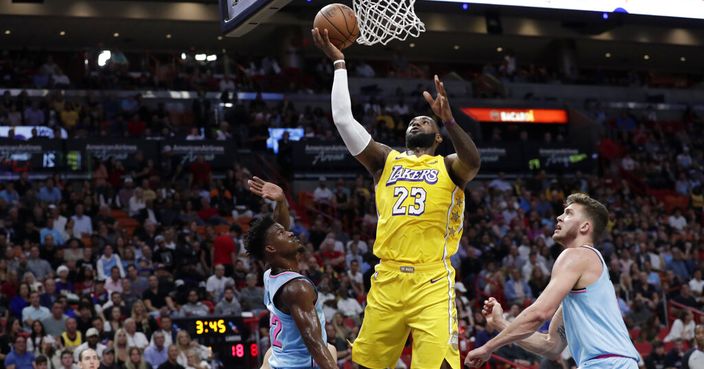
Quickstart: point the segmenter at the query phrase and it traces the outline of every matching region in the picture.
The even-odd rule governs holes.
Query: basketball
[[[352,45],[358,39],[360,32],[355,13],[351,8],[343,4],[333,3],[322,8],[316,15],[314,21],[314,27],[319,29],[321,33],[327,28],[329,37],[332,44],[342,50]]]

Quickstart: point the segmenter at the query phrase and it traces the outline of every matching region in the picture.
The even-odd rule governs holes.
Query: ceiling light
[[[217,38],[218,40],[222,40],[224,38],[222,36],[218,36]]]
[[[205,61],[207,57],[207,55],[205,54],[196,54],[195,56],[195,60],[198,61]]]
[[[107,61],[110,60],[111,56],[111,51],[109,50],[104,50],[99,54],[98,59],[98,66],[102,67],[106,65]]]
[[[121,35],[117,32],[115,32],[114,34],[113,32],[113,37],[115,37],[116,38],[120,36]]]
[[[208,62],[212,62],[217,60],[217,55],[213,54],[209,55],[208,55],[206,59]]]
[[[64,31],[60,31],[59,34],[61,36],[65,36],[66,34],[66,32]]]
[[[164,36],[168,39],[171,39],[172,37],[172,35],[171,34],[167,34]]]
[[[686,57],[682,56],[681,58],[680,56],[680,61],[682,62],[686,62]]]
[[[11,33],[12,32],[8,29],[9,30],[5,30],[4,33],[6,35],[10,35]]]
[[[415,43],[410,43],[409,46],[410,48],[414,48],[416,46]]]
[[[503,48],[500,46],[498,47],[497,47],[496,51],[500,53],[501,52],[503,52]]]
[[[644,60],[650,60],[650,56],[647,54],[646,53],[643,57]]]
[[[187,56],[185,53],[181,53],[180,57],[181,57],[182,60],[186,60]]]
[[[611,56],[612,56],[610,52],[606,52],[604,56],[606,57],[604,58],[611,58]]]
[[[460,48],[460,46],[458,45],[454,45],[454,50],[459,50]]]

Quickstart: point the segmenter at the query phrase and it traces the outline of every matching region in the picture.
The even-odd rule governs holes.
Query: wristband
[[[335,60],[333,63],[333,65],[335,65],[339,63],[345,63],[345,60],[343,59],[337,59],[339,60]]]

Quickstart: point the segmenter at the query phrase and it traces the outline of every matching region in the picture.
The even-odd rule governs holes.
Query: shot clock
[[[250,325],[246,323],[241,316],[210,316],[208,317],[200,317],[178,318],[173,319],[175,327],[180,330],[186,330],[192,338],[196,340],[202,345],[211,347],[213,352],[223,364],[225,368],[232,369],[259,367],[259,349],[256,337],[250,336]]]

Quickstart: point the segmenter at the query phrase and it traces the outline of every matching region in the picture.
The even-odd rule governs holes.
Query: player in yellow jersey
[[[341,51],[330,43],[326,30],[313,29],[312,34],[316,45],[333,61],[335,71],[332,93],[332,112],[334,122],[349,151],[373,176],[376,188],[376,200],[379,219],[373,253],[382,260],[376,267],[367,301],[363,323],[358,337],[353,343],[352,360],[363,367],[375,369],[394,367],[410,334],[413,338],[412,369],[460,368],[454,288],[455,273],[449,259],[457,250],[463,229],[464,186],[477,175],[480,164],[479,153],[471,137],[454,121],[443,83],[435,75],[436,99],[428,92],[423,93],[436,116],[441,117],[457,153],[444,157],[434,153],[443,140],[436,122],[432,117],[418,116],[411,120],[406,131],[406,151],[402,153],[374,141],[366,130],[352,116],[344,57]]]

